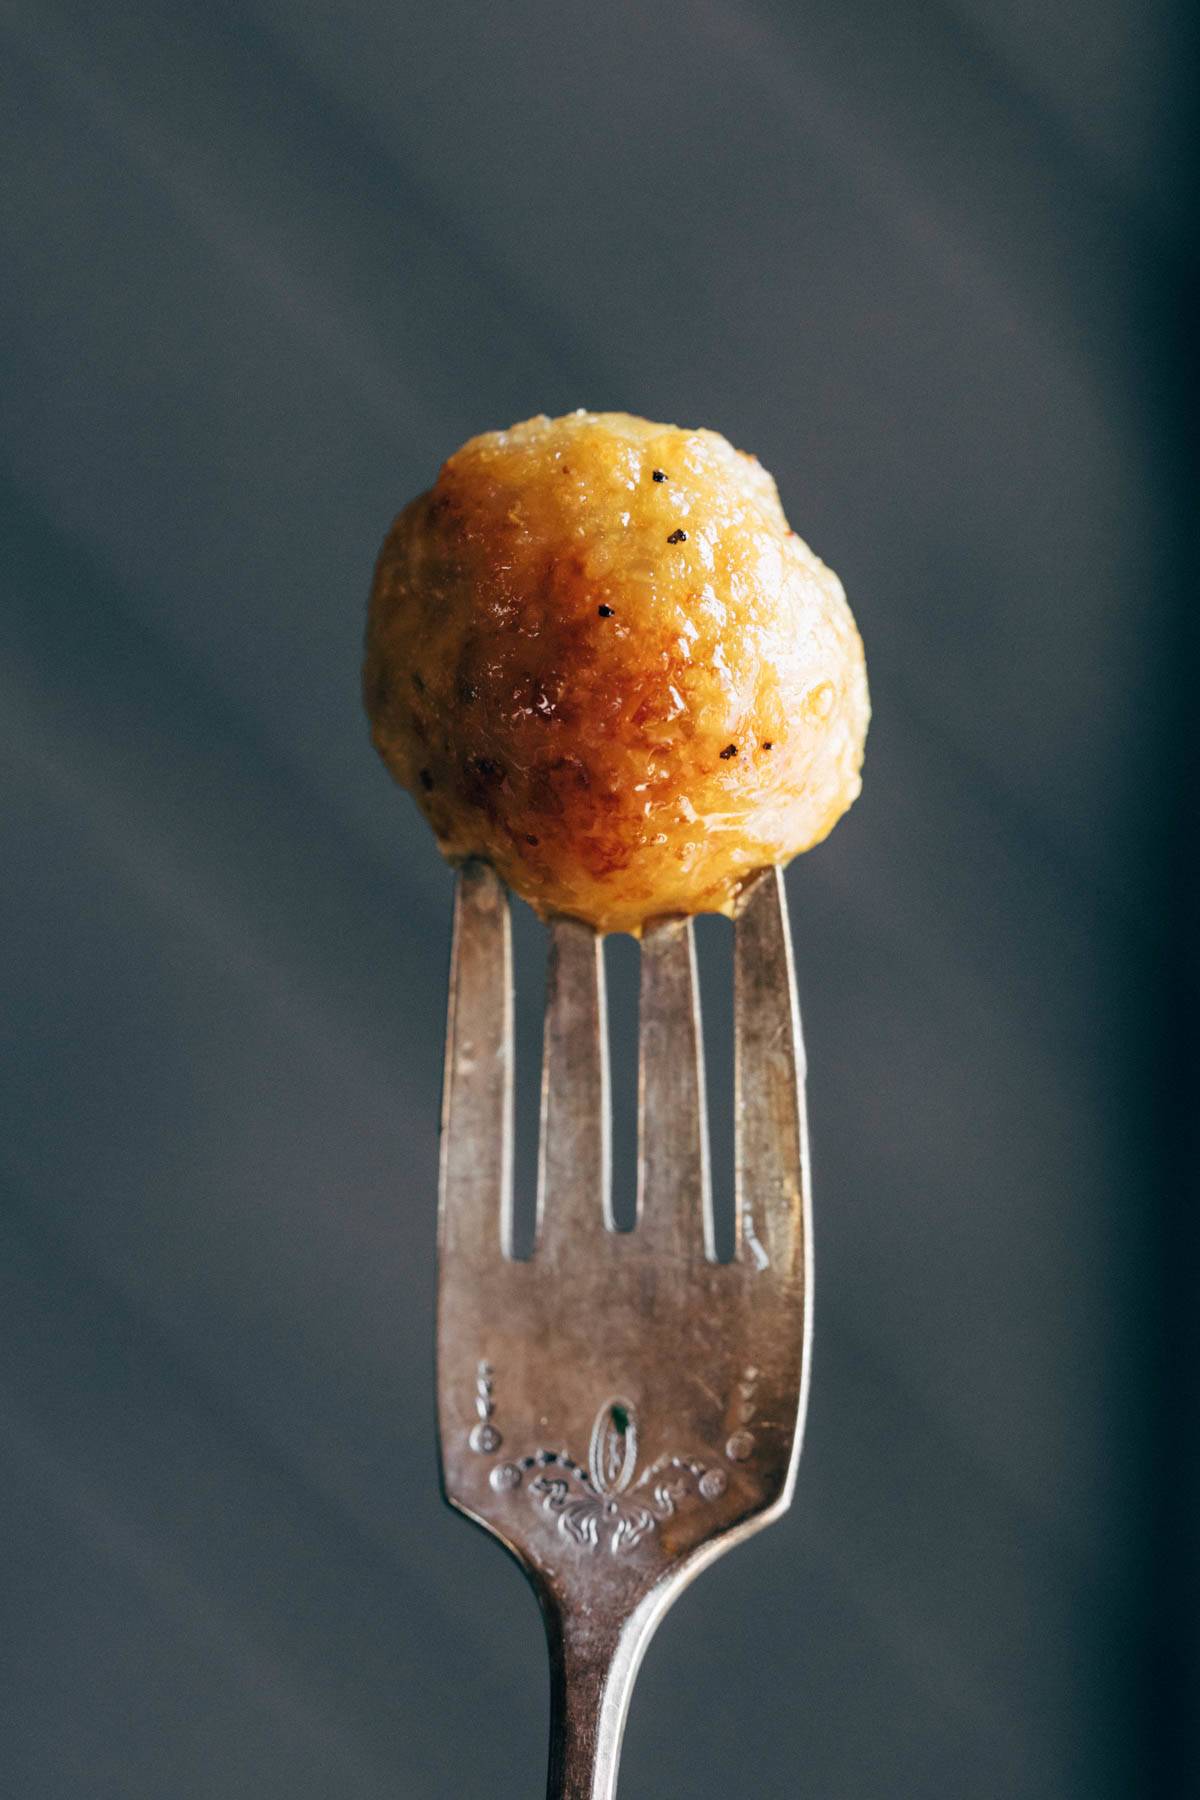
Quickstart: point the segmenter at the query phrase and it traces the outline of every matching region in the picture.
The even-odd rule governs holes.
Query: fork
[[[490,866],[472,861],[457,875],[443,1102],[439,1229],[437,1382],[444,1498],[503,1543],[531,1581],[543,1610],[552,1670],[548,1800],[613,1800],[624,1722],[637,1669],[656,1626],[679,1593],[708,1563],[781,1515],[792,1498],[806,1401],[811,1335],[811,1237],[802,1048],[782,872],[767,867],[743,886],[735,914],[735,1243],[732,1261],[714,1260],[701,1028],[692,921],[666,918],[647,927],[641,944],[638,1203],[635,1228],[617,1232],[611,1211],[607,1034],[601,936],[568,917],[552,920],[545,1017],[536,1239],[529,1259],[512,1257],[512,978],[508,896]]]

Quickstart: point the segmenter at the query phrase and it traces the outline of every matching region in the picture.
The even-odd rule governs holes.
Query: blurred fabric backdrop
[[[1178,352],[1190,258],[1188,8],[1152,2],[678,0],[670,6],[181,0],[4,0],[0,37],[5,985],[0,1370],[3,1669],[0,1790],[21,1800],[371,1800],[541,1792],[547,1700],[540,1620],[515,1568],[438,1500],[430,1377],[435,1138],[451,876],[369,749],[356,684],[372,558],[393,513],[469,433],[581,404],[718,427],[774,471],[794,525],[843,576],[867,643],[876,711],[861,802],[789,879],[810,1058],[818,1255],[816,1360],[808,1439],[794,1512],[691,1589],[653,1643],[629,1722],[622,1800],[777,1793],[805,1800],[1097,1800],[1200,1792],[1195,1719],[1195,1240],[1183,1185],[1185,970],[1188,456]],[[721,1177],[729,1164],[727,930],[701,930]],[[635,950],[612,945],[618,1172],[631,1174]],[[520,918],[523,1191],[532,1171],[541,929]]]

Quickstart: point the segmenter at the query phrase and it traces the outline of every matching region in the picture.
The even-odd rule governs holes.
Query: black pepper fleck
[[[434,783],[431,773],[427,768],[422,768],[419,772],[419,778],[422,788],[427,792],[432,791]]]
[[[614,616],[615,609],[605,603],[598,606],[598,615],[602,618],[608,618]]]
[[[532,847],[538,847],[540,840],[536,835],[530,834],[526,834],[525,839],[526,844]]]
[[[464,681],[460,681],[458,688],[459,699],[466,704],[471,704],[478,696],[478,689],[471,683]]]
[[[425,683],[421,675],[414,670],[411,675],[412,684],[416,691],[423,694],[425,691]]]
[[[682,528],[678,528],[668,536],[667,541],[670,544],[676,544],[687,540],[687,533]]]
[[[665,472],[659,469],[652,470],[652,478],[655,483],[661,483],[667,479]]]
[[[773,747],[773,740],[764,740],[762,745],[763,751],[770,751]]]
[[[721,750],[720,757],[723,760],[728,760],[738,755],[738,748],[736,744],[731,743]]]

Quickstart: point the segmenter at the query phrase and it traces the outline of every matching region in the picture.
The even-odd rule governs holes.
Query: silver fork
[[[443,1485],[447,1501],[501,1540],[531,1580],[544,1612],[552,1674],[549,1800],[612,1800],[631,1687],[650,1637],[672,1601],[709,1562],[782,1514],[792,1498],[805,1407],[811,1331],[811,1251],[802,1050],[782,874],[767,868],[744,887],[735,920],[736,1239],[733,1261],[714,1261],[698,991],[691,921],[666,919],[645,931],[641,951],[638,1218],[633,1231],[615,1232],[610,1203],[607,1043],[601,938],[567,918],[552,922],[545,1025],[537,1237],[529,1260],[512,1259],[512,985],[508,896],[490,868],[475,862],[460,871],[456,898],[443,1104],[438,1293],[438,1403]]]

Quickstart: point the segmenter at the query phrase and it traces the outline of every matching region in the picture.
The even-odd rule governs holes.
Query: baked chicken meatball
[[[839,580],[788,526],[771,476],[717,433],[656,424],[627,414],[579,412],[474,437],[446,461],[434,485],[396,518],[379,556],[370,605],[363,690],[375,745],[395,778],[412,792],[450,860],[481,856],[541,914],[570,914],[607,931],[632,931],[656,915],[731,910],[739,882],[762,865],[783,862],[823,839],[858,794],[869,707],[863,648]]]

